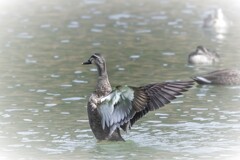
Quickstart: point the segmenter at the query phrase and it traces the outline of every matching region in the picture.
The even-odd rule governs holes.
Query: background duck
[[[226,85],[240,85],[240,70],[236,69],[221,69],[223,70],[218,70],[202,75],[198,75],[200,76],[193,77],[193,81],[194,80],[199,84],[209,84]]]
[[[220,57],[219,54],[216,53],[209,50],[202,46],[197,46],[196,50],[193,52],[189,54],[188,59],[188,63],[192,65],[210,65],[216,62],[218,62]]]
[[[212,28],[210,27],[219,28],[227,28],[228,26],[228,24],[221,8],[216,8],[218,9],[214,9],[211,13],[210,12],[207,16],[203,21],[203,27],[206,28]]]
[[[91,64],[96,64],[98,72],[97,84],[95,90],[91,95],[88,102],[87,106],[89,121],[90,126],[97,140],[124,141],[120,133],[120,128],[126,131],[139,119],[150,111],[160,108],[166,104],[170,103],[171,100],[175,99],[177,95],[181,95],[181,92],[185,91],[192,86],[194,81],[188,81],[170,82],[150,84],[144,86],[138,87],[126,86],[128,85],[121,86],[117,86],[113,91],[109,82],[107,73],[106,62],[103,56],[98,53],[94,53],[89,59],[89,60],[83,63],[84,65]]]

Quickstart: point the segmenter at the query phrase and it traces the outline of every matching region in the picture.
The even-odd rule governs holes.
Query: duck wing
[[[118,87],[105,97],[101,98],[101,103],[98,108],[99,114],[100,114],[102,119],[101,124],[102,122],[102,128],[105,129],[106,125],[110,130],[109,135],[111,135],[117,127],[119,127],[124,124],[129,122],[133,117],[136,113],[144,109],[144,106],[147,104],[148,98],[147,94],[135,87],[125,86],[118,86]]]
[[[164,105],[169,103],[179,95],[180,95],[189,88],[193,85],[194,81],[186,81],[184,82],[170,82],[150,84],[145,86],[137,87],[133,87],[129,86],[119,87],[101,100],[102,102],[98,108],[100,114],[102,118],[102,124],[103,130],[106,126],[110,128],[110,136],[115,129],[120,127],[124,130],[127,131],[136,121],[149,112],[164,106]]]
[[[158,109],[166,104],[170,103],[173,99],[176,99],[176,96],[181,95],[183,94],[181,93],[187,91],[187,89],[192,87],[194,83],[194,81],[180,81],[178,82],[171,82],[159,83],[151,84],[144,86],[140,87],[140,89],[144,91],[147,95],[149,97],[148,101],[146,105],[141,111],[137,112],[136,113],[130,121],[130,124],[126,125],[124,124],[122,127],[123,130],[127,130],[138,120],[150,111],[152,111]]]

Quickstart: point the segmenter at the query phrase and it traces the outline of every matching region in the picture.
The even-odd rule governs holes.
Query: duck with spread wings
[[[97,68],[98,72],[97,84],[95,90],[91,95],[88,102],[87,106],[89,121],[90,126],[97,140],[124,141],[120,133],[120,129],[123,129],[125,131],[129,130],[134,123],[150,111],[152,111],[164,106],[164,105],[169,103],[179,95],[180,95],[193,85],[194,81],[182,81],[170,82],[158,83],[150,84],[138,87],[129,86],[125,85],[121,86],[117,86],[114,90],[111,86],[108,77],[105,58],[100,54],[95,52],[87,61],[83,63],[84,65],[91,64],[95,64]]]

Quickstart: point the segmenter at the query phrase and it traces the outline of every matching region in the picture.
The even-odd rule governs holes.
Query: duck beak
[[[88,61],[81,63],[84,65],[92,64],[92,63],[89,59]]]

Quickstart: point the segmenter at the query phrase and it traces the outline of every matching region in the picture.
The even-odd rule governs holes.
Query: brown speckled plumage
[[[236,69],[221,69],[223,70],[218,70],[205,74],[194,77],[193,78],[197,83],[202,84],[225,85],[240,85],[240,70]]]
[[[95,90],[89,98],[87,109],[88,111],[89,123],[93,133],[97,140],[101,140],[120,141],[124,141],[120,133],[120,128],[126,131],[139,119],[150,111],[157,109],[164,106],[166,104],[170,103],[171,100],[175,99],[177,95],[181,95],[181,92],[185,91],[193,85],[193,81],[173,82],[159,83],[151,84],[139,87],[134,87],[125,85],[116,87],[113,91],[109,82],[107,72],[105,59],[99,54],[97,53],[92,55],[88,61],[82,64],[94,64],[97,66],[98,74],[97,84]]]

